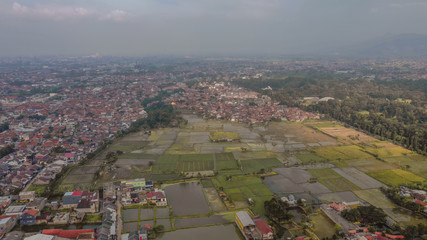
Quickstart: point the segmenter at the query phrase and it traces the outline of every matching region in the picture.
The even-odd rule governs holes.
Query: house
[[[53,224],[58,225],[65,225],[69,223],[70,215],[69,213],[65,213],[61,212],[63,213],[57,213],[54,217],[52,221]]]
[[[334,202],[334,203],[330,205],[330,207],[337,211],[341,212],[342,211],[347,209],[347,205],[343,204],[340,204],[336,202]]]
[[[39,216],[39,211],[37,210],[25,210],[20,217],[20,224],[23,225],[32,225],[36,224],[36,217]]]
[[[88,199],[81,199],[79,203],[77,205],[76,210],[77,212],[88,213],[95,213],[96,211],[96,204],[92,204],[90,200]]]
[[[128,236],[128,240],[140,240],[139,231],[134,231],[130,232]]]
[[[45,213],[42,213],[38,216],[36,218],[36,224],[46,224],[50,221],[51,217],[51,214],[47,212],[43,212]]]
[[[156,206],[167,206],[167,200],[165,195],[163,191],[159,190],[154,191],[156,192],[149,192],[146,194],[147,198],[152,204],[156,204]]]
[[[14,216],[0,216],[0,235],[2,236],[7,233],[11,230],[13,229],[13,228],[16,224],[17,220],[17,216],[16,215]]]
[[[116,199],[116,187],[113,183],[109,182],[111,183],[106,183],[104,184],[103,195],[104,199],[107,198]]]
[[[24,236],[24,232],[18,231],[13,231],[8,233],[7,233],[5,237],[4,236],[3,240],[22,240]]]
[[[35,198],[34,201],[33,201],[28,204],[27,205],[27,209],[30,210],[36,210],[40,211],[45,207],[47,199],[45,198]]]
[[[19,216],[25,211],[26,207],[27,206],[10,206],[6,209],[4,214],[7,215],[17,215]]]
[[[37,235],[33,235],[29,237],[24,238],[24,240],[53,240],[55,236],[43,234],[35,234]]]
[[[73,192],[66,192],[62,198],[63,204],[62,208],[76,208],[81,198],[82,192],[80,191],[75,191]]]
[[[247,239],[258,239],[262,236],[256,231],[255,225],[256,226],[254,222],[247,212],[243,211],[241,211],[236,213],[235,217],[235,221],[239,229],[242,233],[246,240]]]
[[[264,221],[266,220],[260,219],[256,219],[258,220],[254,220],[256,227],[261,233],[262,235],[262,239],[274,239],[273,236],[273,231],[269,225]]]
[[[77,239],[82,235],[86,236],[87,234],[91,234],[91,239],[94,239],[95,235],[95,233],[94,229],[83,229],[73,230],[53,229],[44,229],[42,232],[42,234],[54,236],[56,236],[60,239],[62,238],[73,239]]]
[[[6,208],[12,201],[12,200],[11,196],[1,196],[0,199],[0,211]]]
[[[148,232],[151,228],[152,227],[148,224],[146,224],[142,227],[141,227],[139,232],[140,240],[148,240]]]
[[[67,164],[71,164],[75,162],[77,160],[76,155],[75,153],[64,153],[63,158],[67,163]]]
[[[29,191],[25,192],[20,192],[19,195],[19,200],[21,201],[25,201],[30,202],[34,201],[35,197],[35,191]]]

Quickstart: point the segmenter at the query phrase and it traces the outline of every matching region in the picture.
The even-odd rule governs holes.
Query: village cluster
[[[172,95],[168,100],[175,106],[181,108],[188,108],[201,113],[205,118],[224,119],[234,122],[253,123],[267,122],[273,119],[285,120],[298,122],[308,119],[319,119],[322,115],[313,113],[309,113],[295,107],[287,107],[279,104],[279,102],[275,102],[268,96],[257,93],[240,87],[236,87],[224,82],[213,83],[201,82],[191,88],[176,86],[176,89],[185,88],[185,91]]]

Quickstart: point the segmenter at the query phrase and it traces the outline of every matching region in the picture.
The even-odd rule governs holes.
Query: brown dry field
[[[286,143],[288,138],[290,138],[292,141],[306,143],[330,142],[336,143],[337,141],[333,138],[328,136],[302,124],[295,123],[277,122],[272,122],[268,127],[265,132],[260,133],[263,135],[274,135],[276,140],[282,140]],[[293,135],[290,137],[287,136]]]
[[[378,140],[366,134],[359,131],[341,126],[337,126],[335,127],[329,127],[321,128],[320,130],[328,134],[339,138],[339,140],[342,140],[348,143],[353,144],[362,143],[360,142],[367,143],[374,142],[378,141]],[[358,136],[358,140],[352,140],[354,139],[349,138],[349,136]]]

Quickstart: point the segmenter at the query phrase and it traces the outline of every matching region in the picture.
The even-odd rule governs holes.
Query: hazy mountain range
[[[376,39],[351,46],[341,49],[337,52],[341,55],[347,55],[359,57],[408,57],[412,58],[427,57],[427,35],[415,34],[400,34],[398,35],[386,35],[377,39]]]

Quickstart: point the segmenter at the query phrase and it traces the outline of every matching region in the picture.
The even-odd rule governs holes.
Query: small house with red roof
[[[341,203],[334,202],[334,203],[330,205],[330,207],[337,211],[339,211],[339,212],[347,209],[347,206],[344,204],[339,204]]]
[[[20,224],[23,225],[32,225],[36,224],[36,219],[38,215],[39,217],[39,211],[37,210],[25,210],[20,217]]]
[[[266,220],[260,219],[254,219],[255,224],[257,228],[261,233],[262,235],[262,239],[266,240],[267,239],[274,239],[273,232],[273,231],[269,225],[264,221]]]
[[[158,190],[154,192],[148,192],[146,195],[147,199],[153,204],[156,204],[156,206],[166,206],[167,204],[167,200],[164,192],[160,190]]]

